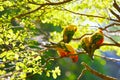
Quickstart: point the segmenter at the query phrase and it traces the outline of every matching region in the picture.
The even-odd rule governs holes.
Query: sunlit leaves
[[[57,68],[56,66],[55,70],[51,71],[53,72],[53,77],[56,78],[57,78],[57,74],[59,77],[61,74],[61,72],[58,66]]]
[[[19,56],[16,52],[16,54],[11,50],[9,51],[7,51],[0,54],[1,58],[0,56],[1,59],[2,57],[4,62],[8,60],[13,61],[14,60],[18,60]]]
[[[25,64],[21,62],[17,62],[16,65],[16,70],[20,70],[22,67],[22,69],[26,68]]]
[[[49,77],[50,77],[50,73],[52,73],[52,77],[55,79],[58,78],[56,77],[61,75],[61,69],[60,71],[59,67],[55,67],[55,70],[51,70],[50,72],[50,70],[46,71],[46,76]]]
[[[58,42],[62,40],[62,36],[61,33],[53,32],[51,34],[51,39],[49,40],[56,42]]]
[[[3,5],[8,6],[12,6],[14,4],[10,1],[5,1],[4,0]]]
[[[50,72],[52,71],[49,70],[47,71],[46,72],[46,76],[49,77],[50,77]]]
[[[2,62],[0,65],[0,68],[4,68],[5,66],[4,62],[3,64]]]
[[[21,79],[25,79],[26,77],[26,73],[22,72],[21,74],[20,72],[20,77]]]
[[[6,71],[2,70],[0,70],[0,75],[2,75],[6,73]]]
[[[28,4],[29,5],[27,7],[31,10],[33,10],[37,8],[38,7],[40,7],[33,4]]]
[[[3,11],[4,10],[3,6],[0,6],[0,11]]]

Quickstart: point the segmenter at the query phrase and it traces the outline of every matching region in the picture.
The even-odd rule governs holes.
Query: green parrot
[[[104,40],[104,35],[102,31],[102,29],[98,29],[96,32],[91,35],[91,43],[95,45],[98,50],[99,48],[102,44]]]
[[[91,45],[90,39],[90,35],[85,35],[87,36],[82,37],[82,39],[80,40],[82,48],[88,53],[89,53],[90,49],[90,43]]]
[[[103,43],[104,39],[104,35],[102,31],[102,29],[98,29],[95,33],[92,34],[90,38],[91,38],[91,48],[90,46],[91,50],[90,52],[92,53],[89,53],[89,55],[93,60],[93,56],[96,49],[100,49],[99,48]]]
[[[91,59],[93,59],[93,56],[96,49],[100,49],[99,48],[102,44],[104,40],[104,36],[102,30],[100,29],[99,28],[96,32],[90,35],[84,36],[81,40],[81,44],[82,48],[86,51]]]
[[[66,43],[69,43],[71,40],[74,34],[77,30],[77,27],[74,25],[68,25],[68,27],[67,25],[65,29],[64,27],[63,34],[63,40],[62,41]]]

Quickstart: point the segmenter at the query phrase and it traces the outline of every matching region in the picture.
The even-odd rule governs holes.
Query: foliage
[[[98,27],[100,23],[100,27],[102,28],[105,35],[109,35],[110,36],[105,36],[106,39],[100,49],[95,51],[95,54],[100,54],[99,50],[117,50],[119,56],[120,54],[120,50],[119,37],[120,35],[114,35],[118,32],[119,34],[119,22],[120,22],[114,14],[109,11],[109,9],[117,11],[114,7],[113,4],[113,0],[1,0],[0,3],[0,78],[2,79],[6,79],[10,78],[12,80],[19,80],[17,79],[23,80],[27,79],[28,80],[39,80],[43,79],[48,80],[58,79],[65,80],[69,79],[73,80],[77,78],[81,72],[83,68],[83,67],[80,63],[83,61],[87,63],[89,65],[95,67],[95,69],[102,73],[108,73],[104,70],[103,66],[105,65],[105,61],[103,59],[95,57],[94,62],[91,61],[89,57],[85,54],[84,53],[79,55],[79,51],[78,53],[79,57],[79,61],[77,63],[73,63],[67,58],[62,58],[58,56],[57,51],[52,48],[50,44],[54,44],[64,39],[62,38],[63,33],[62,31],[65,26],[70,24],[75,25],[76,25],[78,29],[75,34],[74,33],[73,40],[68,44],[75,48],[75,50],[82,50],[80,44],[80,40],[83,35],[93,33]],[[91,77],[90,73],[87,73],[83,78],[84,80],[88,80],[84,77],[86,76],[90,79],[100,79],[95,76]],[[116,0],[117,4],[120,4],[120,2]],[[109,26],[111,23],[113,27]],[[113,34],[110,33],[112,32]]]

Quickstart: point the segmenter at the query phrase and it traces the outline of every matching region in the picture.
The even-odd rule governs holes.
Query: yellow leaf
[[[46,76],[49,77],[50,77],[50,71],[49,69],[46,73]]]

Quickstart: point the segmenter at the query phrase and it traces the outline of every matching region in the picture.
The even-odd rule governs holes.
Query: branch
[[[81,80],[80,79],[84,74],[87,70],[88,69],[84,68],[81,73],[78,77],[77,80]]]
[[[113,39],[113,38],[106,35],[105,36],[115,43],[116,46],[120,47],[120,43],[119,43]]]
[[[115,19],[103,17],[101,16],[92,15],[79,13],[71,11],[67,9],[63,8],[63,10],[67,11],[74,14],[83,16],[92,17],[105,19],[113,21],[120,22],[120,21]]]
[[[117,33],[118,31],[118,36],[120,31],[120,30],[108,31],[107,29],[107,32],[112,33]]]
[[[78,38],[74,38],[71,40],[80,40],[85,36],[90,35],[92,34],[85,34],[80,37]]]
[[[112,14],[120,21],[120,16],[111,9],[109,9]]]
[[[55,60],[63,58],[64,57],[51,57],[46,59],[44,65],[43,63],[42,67],[45,67],[49,61]]]
[[[103,30],[105,30],[110,27],[116,25],[118,25],[119,27],[120,23],[113,23],[111,24],[110,24],[104,27]]]
[[[112,23],[108,25],[103,28],[100,29],[107,31],[106,32],[112,33],[119,32],[120,32],[120,30],[110,31],[106,29],[114,26],[114,25],[119,26],[120,26],[120,23]]]
[[[10,66],[12,67],[4,68],[4,70],[11,70],[15,68],[15,66]]]
[[[41,50],[37,51],[40,53],[42,53],[48,50],[50,48],[46,48]]]
[[[73,0],[64,0],[61,2],[51,2],[40,4],[39,4],[35,2],[31,2],[28,0],[29,3],[37,5],[59,5],[64,4],[71,1]]]
[[[0,76],[1,79],[7,77],[11,76],[13,73],[11,72],[8,73]]]
[[[113,8],[116,8],[120,14],[120,8],[116,2],[116,0],[114,0],[113,6],[115,7]]]
[[[43,7],[47,5],[53,5],[51,6],[55,5],[59,5],[64,4],[73,0],[65,0],[61,2],[51,3],[38,4],[41,5],[37,8],[31,11],[18,15],[12,18],[11,20],[14,18],[20,18],[24,16],[35,12],[39,10]],[[28,2],[30,2],[29,0]],[[33,4],[35,4],[34,2]]]
[[[10,63],[12,61],[8,61],[8,60],[4,62],[2,61],[0,61],[0,65],[3,64]]]
[[[40,5],[39,7],[31,11],[21,14],[18,15],[12,18],[11,20],[15,18],[20,18],[24,16],[35,12],[39,10],[43,7],[44,7],[44,5]]]
[[[19,69],[21,70],[10,72],[0,76],[0,79],[12,76],[13,74],[17,72],[20,73],[22,69]]]
[[[80,63],[86,68],[86,70],[90,71],[91,73],[103,79],[104,80],[118,80],[116,78],[102,74],[103,73],[98,72],[90,67],[84,62]],[[80,79],[79,78],[79,80],[80,80]]]
[[[111,43],[104,43],[100,46],[115,46],[120,47],[120,44],[118,45]]]

